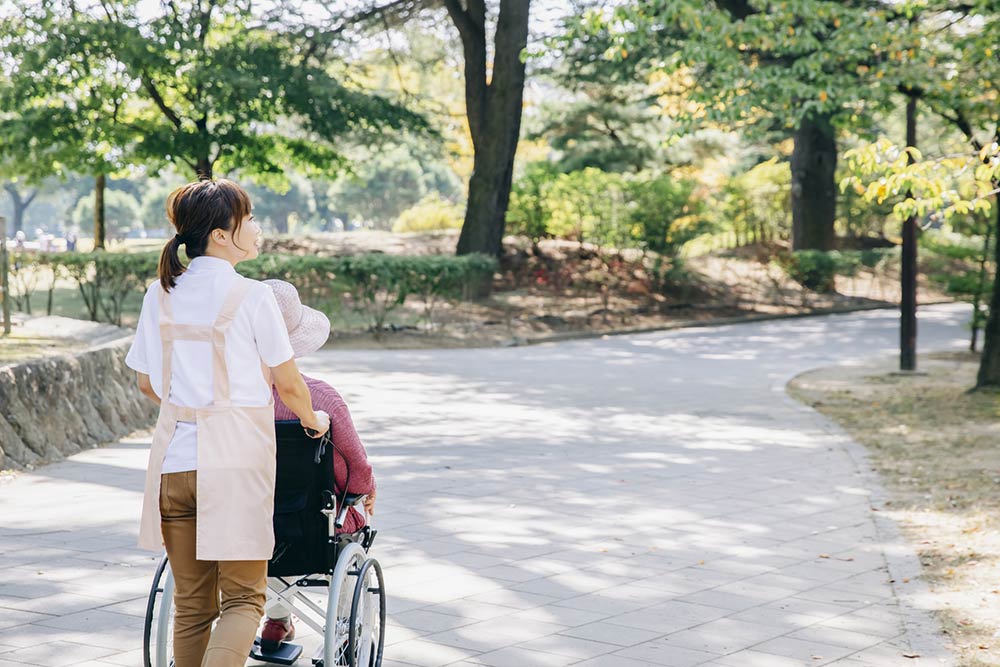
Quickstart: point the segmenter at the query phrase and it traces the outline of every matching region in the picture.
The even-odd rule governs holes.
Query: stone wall
[[[111,442],[138,429],[149,427],[155,422],[157,407],[137,390],[135,373],[123,363],[132,337],[127,337],[92,347],[81,343],[85,351],[72,355],[51,356],[0,368],[0,469],[10,468],[21,469],[55,461],[82,450]]]

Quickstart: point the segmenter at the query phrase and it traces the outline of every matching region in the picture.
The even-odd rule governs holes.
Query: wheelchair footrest
[[[261,645],[259,636],[255,640],[249,656],[254,660],[283,665],[293,665],[301,655],[304,648],[300,645],[286,642],[282,642],[276,651],[263,652]]]

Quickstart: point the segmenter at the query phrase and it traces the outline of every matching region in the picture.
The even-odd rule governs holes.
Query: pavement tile
[[[476,656],[476,660],[479,664],[491,667],[564,667],[579,662],[578,658],[526,649],[520,646],[512,646],[489,652]]]
[[[39,667],[70,667],[85,661],[112,654],[113,650],[84,644],[61,641],[50,642],[13,650],[2,654],[3,660],[22,663]]]
[[[607,643],[572,637],[562,634],[552,634],[518,644],[518,647],[534,651],[547,652],[582,659],[590,658],[620,650],[621,646]]]
[[[672,667],[692,667],[720,657],[718,654],[676,646],[670,643],[667,638],[663,638],[624,649],[608,657],[609,662],[618,657],[632,658],[653,663],[659,665],[668,665]]]
[[[634,627],[607,622],[600,622],[575,627],[562,630],[560,634],[585,639],[622,646],[633,646],[655,638],[662,635],[662,632],[646,630]]]
[[[763,642],[752,647],[754,651],[773,654],[799,660],[805,663],[820,665],[828,663],[856,652],[856,649],[809,640],[797,639],[785,636]]]
[[[723,618],[668,635],[664,640],[667,644],[723,655],[735,652],[783,635],[785,631],[781,628],[727,618]]]

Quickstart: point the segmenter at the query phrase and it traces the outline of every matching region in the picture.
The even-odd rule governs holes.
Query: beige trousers
[[[160,508],[162,532],[175,583],[174,659],[176,667],[244,667],[263,613],[266,596],[266,561],[202,561],[196,559],[197,471],[162,474],[160,488]]]

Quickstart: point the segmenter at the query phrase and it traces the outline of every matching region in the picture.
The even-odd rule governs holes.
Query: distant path
[[[375,463],[379,486],[376,553],[386,567],[391,615],[386,666],[425,665],[640,667],[645,665],[743,667],[822,665],[885,667],[950,664],[928,615],[909,604],[919,598],[920,582],[889,584],[889,577],[913,570],[913,554],[869,508],[883,493],[864,463],[864,452],[820,416],[785,397],[786,379],[809,368],[894,352],[897,334],[895,312],[874,312],[658,333],[523,348],[381,352],[323,351],[302,364],[307,373],[327,379],[346,396]],[[153,560],[132,547],[147,440],[140,438],[0,483],[0,667],[138,665],[139,628]],[[944,306],[922,311],[921,346],[936,349],[965,345],[966,307]]]

